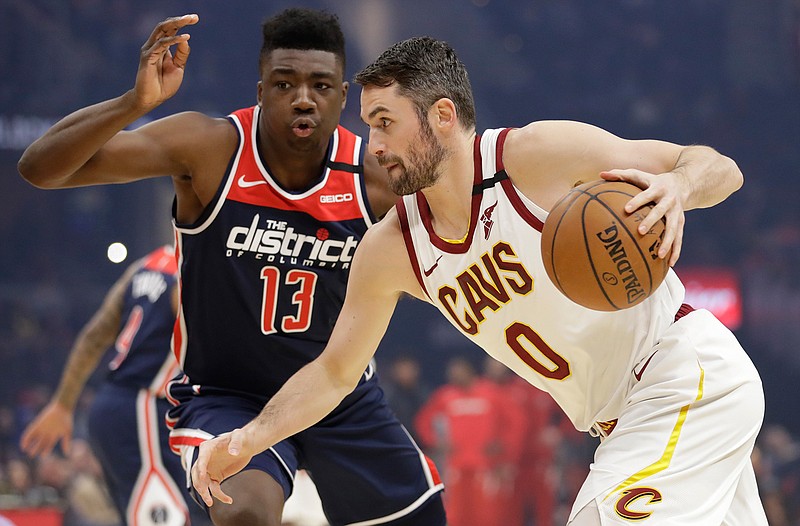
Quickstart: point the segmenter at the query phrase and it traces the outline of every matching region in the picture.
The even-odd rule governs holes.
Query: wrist
[[[131,118],[131,122],[145,115],[160,105],[157,103],[146,103],[137,95],[135,87],[133,88],[123,94],[119,99],[125,111]]]

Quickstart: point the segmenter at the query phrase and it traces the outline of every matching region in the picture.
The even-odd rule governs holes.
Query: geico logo
[[[320,195],[320,203],[336,203],[352,201],[353,199],[353,193],[346,193],[344,194],[334,194]]]

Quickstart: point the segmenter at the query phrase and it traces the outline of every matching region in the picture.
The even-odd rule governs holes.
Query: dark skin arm
[[[126,127],[174,95],[180,87],[189,53],[188,34],[177,34],[184,27],[197,23],[197,14],[168,19],[158,24],[142,49],[134,88],[121,96],[79,110],[62,119],[25,150],[18,164],[18,170],[25,179],[37,187],[50,189],[125,182],[160,176],[172,176],[178,200],[178,219],[182,222],[191,222],[196,219],[215,193],[237,141],[235,129],[224,119],[214,119],[195,112],[181,113],[152,122],[133,131],[124,131]]]

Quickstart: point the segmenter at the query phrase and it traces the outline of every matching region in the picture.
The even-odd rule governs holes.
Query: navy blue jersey
[[[349,269],[357,244],[373,220],[366,198],[362,169],[362,139],[340,126],[329,143],[327,165],[319,179],[302,192],[291,192],[282,188],[269,172],[257,150],[256,135],[259,107],[251,107],[234,112],[229,119],[238,131],[239,144],[213,201],[193,225],[174,222],[181,283],[181,307],[172,345],[190,384],[272,396],[296,371],[322,353],[343,304]]]
[[[145,257],[127,285],[123,301],[122,326],[114,346],[117,354],[109,364],[108,382],[123,386],[148,389],[155,394],[162,395],[166,384],[178,371],[178,364],[170,352],[170,342],[176,317],[173,308],[171,291],[177,281],[177,263],[173,248],[164,246],[155,250]]]

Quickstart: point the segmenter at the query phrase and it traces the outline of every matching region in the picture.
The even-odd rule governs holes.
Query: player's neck
[[[306,189],[317,182],[322,176],[327,158],[328,142],[323,143],[306,151],[299,150],[278,140],[259,140],[258,148],[261,159],[271,176],[284,188],[291,191],[301,191]]]
[[[474,180],[473,140],[476,135],[472,134],[468,140],[458,141],[453,147],[452,154],[440,164],[441,175],[437,183],[423,191],[430,208],[432,219],[432,224],[437,235],[445,239],[460,240],[469,232],[472,208],[472,191]]]

